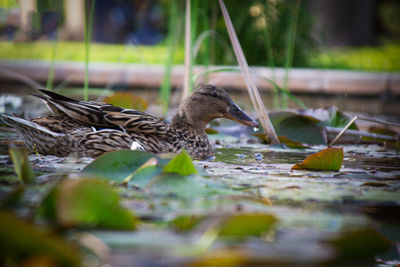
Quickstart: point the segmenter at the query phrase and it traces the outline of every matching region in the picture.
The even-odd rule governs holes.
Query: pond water
[[[161,188],[166,192],[143,195],[137,185],[119,186],[115,187],[123,199],[123,205],[136,214],[142,222],[137,231],[79,230],[92,236],[107,248],[107,252],[100,259],[90,256],[85,258],[91,265],[100,261],[115,266],[126,266],[133,262],[140,266],[168,266],[215,263],[219,262],[223,265],[253,264],[314,265],[324,263],[349,263],[383,266],[392,266],[399,263],[400,221],[400,154],[394,150],[387,150],[377,145],[344,145],[344,163],[339,172],[325,172],[290,169],[293,164],[302,162],[307,156],[325,148],[320,146],[304,149],[291,149],[254,143],[242,138],[227,137],[217,141],[220,137],[211,136],[212,141],[217,142],[216,157],[213,161],[195,161],[195,165],[200,169],[202,178],[208,183],[218,183],[213,192],[205,196],[196,194],[196,179],[179,189]],[[60,158],[52,156],[30,155],[29,160],[39,176],[38,184],[29,189],[15,211],[23,216],[29,213],[28,209],[35,203],[43,187],[58,179],[60,173],[77,173],[93,159]],[[240,213],[273,215],[278,221],[273,229],[258,237],[252,236],[235,240],[213,237],[213,226],[223,215]],[[4,199],[19,183],[12,168],[12,163],[7,154],[8,144],[18,139],[15,133],[2,128],[0,136],[0,185],[0,199]],[[171,221],[182,216],[205,218],[200,225],[187,232],[176,231],[170,225]],[[370,254],[379,238],[390,239],[389,246],[375,256]],[[338,245],[341,241],[351,245]],[[245,228],[248,222],[243,222]]]
[[[209,136],[216,147],[215,159],[208,161],[194,161],[200,174],[184,177],[178,180],[163,178],[166,182],[160,183],[160,178],[149,179],[149,174],[135,176],[128,184],[110,183],[122,199],[122,205],[137,216],[141,223],[135,231],[121,231],[92,228],[67,227],[61,235],[82,245],[86,240],[83,235],[95,243],[86,248],[94,253],[83,253],[83,260],[86,266],[109,263],[113,266],[131,266],[133,261],[138,266],[214,265],[218,266],[257,265],[263,266],[272,264],[291,265],[347,264],[369,266],[393,266],[400,263],[400,152],[376,144],[362,145],[341,145],[344,150],[344,160],[340,171],[325,171],[291,170],[292,165],[301,162],[309,155],[327,147],[320,146],[298,149],[262,144],[241,127],[227,123],[223,132]],[[13,206],[13,212],[24,218],[34,218],[32,211],[38,208],[54,185],[69,177],[72,181],[81,175],[80,171],[94,160],[89,158],[63,158],[33,154],[28,158],[37,176],[37,184],[24,186],[21,196]],[[9,128],[0,127],[0,203],[8,202],[21,186],[8,153],[10,143],[22,145],[16,133]],[[225,236],[226,228],[223,223],[238,214],[246,214],[253,219],[239,218],[235,224],[241,235]],[[24,109],[36,111],[28,116],[35,117],[43,111],[29,98],[24,103]],[[176,223],[177,219],[192,222],[200,222],[185,230],[179,230]],[[252,229],[258,229],[259,225],[269,226],[256,234],[252,233]],[[44,223],[39,214],[37,219],[40,224]],[[267,222],[272,217],[273,223]]]

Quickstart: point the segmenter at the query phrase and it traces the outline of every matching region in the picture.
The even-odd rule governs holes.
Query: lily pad
[[[318,126],[319,121],[309,116],[298,114],[294,112],[284,111],[279,112],[271,113],[269,115],[276,132],[280,136],[284,136],[296,142],[311,144],[327,144],[327,140],[326,135],[321,127]]]
[[[308,169],[312,170],[329,171],[339,171],[342,165],[343,161],[343,148],[328,148],[316,153],[315,153],[307,157],[302,163],[298,163],[294,165],[291,169],[295,170]]]
[[[101,156],[95,160],[82,170],[81,174],[86,176],[103,178],[120,183],[130,180],[137,170],[143,166],[147,162],[153,158],[157,158],[152,154],[147,152],[132,150],[120,150],[106,153]]]

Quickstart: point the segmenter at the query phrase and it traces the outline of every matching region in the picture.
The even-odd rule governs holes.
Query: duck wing
[[[67,115],[71,118],[84,124],[91,126],[107,128],[116,128],[107,122],[104,117],[105,113],[101,109],[101,107],[112,106],[112,105],[103,102],[91,101],[78,101],[58,94],[48,90],[40,89],[40,91],[47,95],[47,97],[37,96],[45,100],[50,109],[55,113],[62,113]]]
[[[158,118],[144,112],[139,111],[131,109],[126,109],[109,105],[110,106],[104,106],[100,108],[105,114],[104,117],[107,122],[114,125],[122,128],[129,133],[155,134],[160,135],[164,135],[170,132],[169,126],[163,121]]]
[[[124,130],[131,138],[137,142],[147,151],[155,153],[171,153],[179,151],[182,147],[182,145],[176,131],[170,128],[168,124],[158,118],[146,113],[135,110],[107,106],[100,109],[106,113],[105,118],[109,123],[118,126]]]

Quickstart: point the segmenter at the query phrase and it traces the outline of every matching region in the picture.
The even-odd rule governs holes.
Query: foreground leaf
[[[65,180],[60,186],[55,193],[55,201],[56,215],[59,223],[65,227],[73,227],[77,226],[84,227],[91,227],[134,230],[138,220],[127,210],[122,207],[121,208],[119,194],[112,189],[107,183],[96,179],[80,179],[78,180]]]
[[[34,174],[33,170],[28,159],[28,154],[26,149],[22,147],[10,146],[9,153],[11,160],[12,160],[14,169],[18,177],[21,182],[27,184],[31,184],[36,182],[36,178]]]
[[[305,169],[325,171],[325,170],[332,171],[339,171],[342,165],[343,161],[343,148],[328,148],[316,153],[312,154],[305,159],[302,164],[297,163],[290,169],[294,170],[298,170]]]
[[[18,261],[30,262],[37,262],[39,256],[42,260],[46,258],[46,262],[51,263],[51,266],[80,266],[81,259],[80,257],[80,253],[73,248],[68,242],[58,236],[47,234],[43,232],[31,225],[7,213],[0,211],[0,262],[7,258]]]
[[[187,154],[185,150],[184,149],[181,153],[176,156],[164,167],[163,172],[166,173],[176,173],[182,175],[182,176],[194,174],[197,174],[198,172],[193,163],[191,157]]]
[[[380,233],[372,229],[361,229],[349,232],[343,234],[331,242],[331,244],[336,250],[340,259],[342,260],[346,259],[369,258],[373,257],[375,254],[383,252],[389,247],[390,241],[387,239]]]

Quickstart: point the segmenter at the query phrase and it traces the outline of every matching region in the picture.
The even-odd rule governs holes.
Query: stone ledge
[[[393,73],[333,70],[307,69],[291,69],[289,73],[290,77],[288,84],[290,91],[294,93],[319,94],[379,95],[384,94],[400,95],[400,72]],[[159,87],[162,81],[165,67],[161,65],[146,65],[111,63],[90,63],[90,84],[98,86],[105,86],[109,84],[122,84],[134,87],[140,86],[151,87]],[[13,81],[14,79],[1,72],[2,69],[16,72],[44,84],[47,80],[50,63],[42,61],[0,61],[0,81]],[[54,82],[58,83],[64,81],[74,84],[84,84],[84,62],[56,62]],[[254,78],[260,90],[269,91],[273,88],[268,80],[274,78],[279,86],[284,85],[285,70],[279,67],[273,71],[269,68],[259,67],[253,67]],[[223,87],[239,89],[245,89],[245,84],[240,72],[214,72],[208,74],[208,81]],[[173,67],[172,72],[171,82],[174,87],[181,87],[183,79],[183,65]],[[196,66],[193,74],[199,74],[205,71],[206,67]],[[200,75],[196,82],[200,83],[205,81],[204,76]],[[227,68],[222,66],[213,66],[213,68]]]

